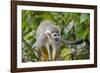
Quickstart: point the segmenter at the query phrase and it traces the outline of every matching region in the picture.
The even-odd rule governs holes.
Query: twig
[[[28,46],[30,50],[37,60],[38,60],[38,59],[34,53],[35,52],[39,53],[34,49],[32,51],[32,47],[22,38],[22,41]]]

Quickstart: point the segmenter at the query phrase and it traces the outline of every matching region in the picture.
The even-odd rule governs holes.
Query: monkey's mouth
[[[59,41],[59,38],[56,38],[53,40],[58,41]]]

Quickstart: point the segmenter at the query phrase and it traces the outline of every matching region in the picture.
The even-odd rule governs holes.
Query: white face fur
[[[51,37],[52,37],[55,42],[56,42],[60,41],[60,33],[58,33],[54,32],[56,33],[52,33]]]

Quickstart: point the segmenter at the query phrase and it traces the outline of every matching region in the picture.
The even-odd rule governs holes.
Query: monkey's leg
[[[48,54],[48,60],[51,61],[52,60],[51,56],[52,58],[50,48],[48,44],[46,45]]]
[[[53,61],[56,60],[57,56],[57,47],[56,49],[53,45],[52,54],[52,59]]]

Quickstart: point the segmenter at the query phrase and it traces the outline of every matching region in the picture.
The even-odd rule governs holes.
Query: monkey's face
[[[60,44],[60,39],[61,41],[60,37],[61,38],[60,32],[50,32],[49,30],[45,32],[45,34],[48,39],[50,43],[56,44]]]
[[[60,33],[55,33],[57,32],[53,33],[52,32],[51,36],[54,42],[59,42],[60,40]]]

